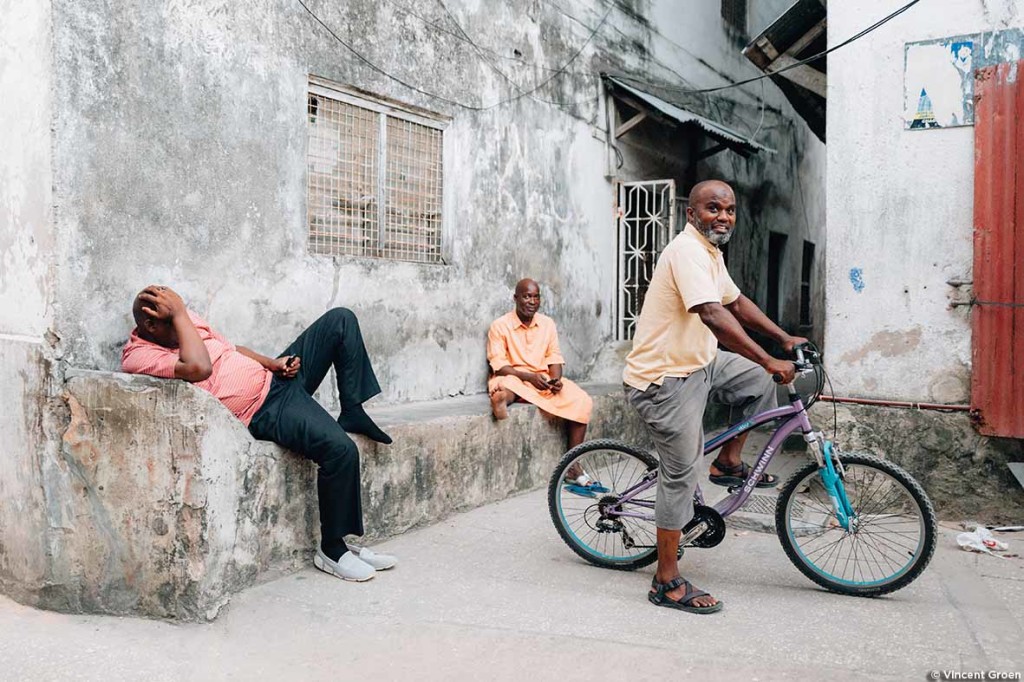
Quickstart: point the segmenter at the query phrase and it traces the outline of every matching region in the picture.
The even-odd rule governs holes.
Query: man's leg
[[[702,420],[710,386],[705,370],[700,370],[686,378],[666,378],[660,387],[652,385],[644,392],[627,388],[627,397],[646,424],[659,454],[659,474],[655,513],[657,536],[658,565],[655,578],[660,583],[667,583],[679,577],[678,560],[678,547],[682,529],[693,517],[693,498],[699,474],[697,468],[703,456],[703,433]],[[694,599],[690,606],[707,607],[718,603],[714,597],[702,596]],[[678,601],[685,596],[685,588],[681,586],[665,593],[671,601]]]
[[[348,550],[343,537],[349,535],[363,536],[359,453],[355,444],[327,411],[306,392],[296,379],[288,380],[275,378],[271,393],[250,424],[249,430],[256,438],[273,441],[312,460],[318,465],[317,488],[321,530],[321,550],[334,562]]]
[[[331,367],[335,369],[339,399],[343,412],[337,420],[344,430],[365,435],[379,442],[392,443],[391,439],[367,416],[361,403],[380,393],[380,388],[367,353],[356,316],[352,311],[345,308],[334,308],[323,315],[302,333],[281,355],[298,355],[301,359],[301,369],[295,380],[300,381],[310,395],[316,391]]]
[[[578,445],[582,444],[585,440],[587,428],[587,424],[566,420],[567,444],[570,450]]]
[[[720,351],[710,367],[711,375],[711,390],[710,399],[715,402],[741,408],[744,418],[778,407],[776,384],[763,368],[751,361],[731,352]],[[730,471],[740,471],[743,465],[741,452],[750,432],[724,444],[715,461],[723,466],[720,468],[713,463],[710,470],[711,476],[719,476]],[[761,478],[766,484],[775,481],[775,477],[765,473]]]
[[[516,400],[516,395],[512,392],[503,388],[497,388],[490,396],[490,400],[492,408],[492,413],[496,420],[505,420],[508,416],[508,406]]]

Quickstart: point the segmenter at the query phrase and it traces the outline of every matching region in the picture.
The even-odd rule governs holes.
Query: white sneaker
[[[350,550],[356,552],[360,560],[370,565],[377,570],[387,570],[397,565],[397,557],[385,554],[379,554],[374,552],[368,548],[350,545]]]
[[[347,551],[335,562],[328,557],[318,548],[314,557],[314,566],[321,571],[346,580],[360,582],[372,579],[376,572],[375,568],[351,551]]]

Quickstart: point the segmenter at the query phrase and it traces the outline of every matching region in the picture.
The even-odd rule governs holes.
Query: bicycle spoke
[[[925,536],[925,522],[920,507],[904,484],[878,465],[845,462],[845,473],[842,483],[854,514],[848,529],[842,528],[836,516],[832,501],[817,470],[810,470],[787,499],[783,523],[794,547],[798,549],[804,563],[831,580],[859,586],[883,583],[902,575],[920,553]]]

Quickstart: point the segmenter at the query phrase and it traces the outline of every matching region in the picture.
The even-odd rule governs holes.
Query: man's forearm
[[[548,371],[549,377],[551,381],[558,381],[562,378],[563,372],[563,364],[553,364],[548,366]]]
[[[730,350],[764,367],[772,361],[772,357],[745,332],[740,322],[731,311],[720,305],[715,305],[699,312],[702,320],[720,342]]]
[[[207,350],[192,321],[186,312],[181,312],[173,316],[172,323],[178,338],[179,358],[185,369],[180,378],[184,378],[189,381],[206,379],[212,370],[212,364]]]
[[[265,368],[270,369],[273,359],[258,353],[246,347],[240,346],[236,346],[236,350],[241,354],[257,362]]]
[[[736,300],[725,307],[744,328],[753,330],[769,337],[778,343],[783,344],[790,336],[769,318],[748,298],[741,294]]]
[[[505,365],[495,372],[495,376],[514,376],[526,382],[529,373],[517,370],[510,365]]]

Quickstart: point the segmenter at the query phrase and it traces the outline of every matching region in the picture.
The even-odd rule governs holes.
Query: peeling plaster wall
[[[528,98],[485,112],[470,112],[424,97],[361,65],[290,0],[242,6],[226,0],[171,0],[134,6],[108,0],[54,0],[58,104],[56,159],[61,225],[58,325],[73,366],[116,370],[121,346],[131,326],[128,310],[133,294],[145,284],[161,281],[179,288],[191,305],[235,341],[269,353],[281,350],[305,325],[331,306],[344,305],[358,312],[388,403],[483,391],[485,378],[484,335],[489,321],[510,308],[511,287],[521,276],[534,276],[543,284],[547,311],[560,322],[569,375],[587,380],[612,334],[615,297],[613,187],[607,178],[596,70],[611,66],[673,79],[677,73],[709,85],[722,83],[723,74],[700,62],[719,63],[735,78],[756,73],[730,42],[717,14],[681,17],[673,1],[617,1],[602,31],[569,69],[575,73],[558,79],[542,98],[574,103],[568,111]],[[434,266],[307,254],[305,221],[306,81],[309,73],[453,116],[445,135],[450,264]],[[511,94],[507,83],[479,60],[471,47],[401,11],[395,3],[361,2],[311,4],[321,17],[370,60],[444,97],[475,105],[488,105]],[[491,56],[513,79],[528,85],[547,78],[579,48],[610,5],[592,0],[552,3],[535,0],[452,0],[451,12],[479,44],[544,65],[539,69]],[[751,185],[785,177],[789,167],[814,175],[820,147],[769,84],[765,89],[772,106],[790,112],[764,126],[770,141],[795,138],[793,151],[770,161],[732,162],[722,171]],[[721,107],[727,125],[754,130],[759,112],[755,95],[737,95],[743,104]],[[772,224],[794,223],[793,207],[773,200]],[[440,26],[452,26],[438,7],[416,5],[414,9]],[[744,275],[756,291],[759,272]]]
[[[949,308],[950,301],[964,296],[945,282],[972,279],[973,127],[907,131],[903,129],[904,43],[1024,25],[1020,3],[951,0],[926,7],[924,3],[829,57],[828,128],[828,295],[827,342],[836,391],[845,395],[951,403],[968,403],[970,388],[971,330],[968,307]],[[834,44],[863,28],[867,18],[881,18],[905,3],[896,0],[871,0],[860,3],[831,3],[829,10],[829,42]]]
[[[52,336],[46,333],[52,321],[52,255],[54,239],[51,160],[52,76],[51,16],[49,3],[0,0],[0,130],[4,136],[0,151],[0,407],[0,434],[0,547],[19,547],[20,552],[0,552],[0,591],[18,596],[22,589],[38,589],[47,583],[47,552],[60,524],[54,525],[52,500],[46,486],[51,479],[54,450],[46,434],[59,429],[51,405],[54,348]]]

